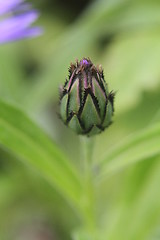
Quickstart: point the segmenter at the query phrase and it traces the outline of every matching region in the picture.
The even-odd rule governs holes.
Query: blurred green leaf
[[[0,92],[1,98],[3,95],[3,98],[18,102],[22,93],[23,89],[23,84],[22,80],[24,76],[23,70],[20,66],[19,51],[18,47],[16,45],[14,46],[11,44],[9,44],[5,46],[0,46]]]
[[[156,88],[160,83],[159,79],[160,71],[159,67],[160,55],[160,32],[157,28],[153,31],[143,31],[132,34],[125,34],[119,37],[114,41],[109,50],[105,56],[105,61],[104,66],[106,66],[109,71],[108,76],[109,74],[109,84],[113,89],[117,91],[116,112],[121,112],[131,107],[131,105],[135,105],[140,99],[141,91],[148,90],[152,90]]]
[[[160,219],[160,214],[159,191],[156,190],[159,189],[160,171],[160,154],[154,157],[146,158],[146,161],[140,162],[136,164],[131,168],[127,168],[119,177],[124,179],[119,186],[120,190],[117,195],[117,197],[112,205],[112,210],[105,214],[109,220],[108,224],[106,226],[106,236],[108,240],[120,239],[143,240],[150,239],[154,232],[156,227],[158,227]],[[113,230],[116,229],[116,231]]]
[[[137,180],[137,185],[140,183],[140,188],[137,187],[138,191],[134,194],[134,202],[130,201],[130,203],[126,205],[125,214],[125,219],[131,219],[132,224],[128,224],[127,231],[125,231],[126,237],[127,235],[129,239],[135,239],[139,240],[146,239],[150,239],[150,235],[152,235],[154,230],[155,230],[155,227],[159,225],[160,217],[160,205],[159,198],[160,196],[158,191],[157,193],[157,189],[159,189],[160,175],[160,156],[156,156],[155,159],[150,157],[149,161],[153,161],[154,162],[153,166],[151,165],[149,171],[148,169],[147,174],[144,174],[145,167],[144,166],[143,171],[139,177],[139,183]],[[133,178],[129,185],[128,183],[128,187],[126,190],[126,195],[128,194],[129,190],[132,186],[134,182]],[[130,206],[131,211],[127,210],[128,206]],[[125,225],[125,223],[124,222],[125,228],[127,225],[127,220]],[[133,173],[134,178],[138,176],[134,174]],[[143,184],[141,184],[141,181],[143,181]],[[157,161],[155,161],[156,158]],[[137,167],[138,169],[138,164]]]
[[[57,147],[55,143],[51,141],[39,127],[34,123],[20,110],[15,107],[10,105],[4,101],[0,101],[0,143],[3,148],[7,149],[10,153],[15,155],[26,163],[30,166],[34,168],[45,178],[72,204],[78,206],[80,200],[82,189],[80,178],[79,179],[78,174],[67,158],[67,157],[62,154],[61,150]]]
[[[139,161],[143,160],[149,157],[151,157],[159,153],[160,153],[160,123],[158,123],[153,126],[142,131],[137,134],[133,134],[131,137],[126,139],[122,142],[116,147],[111,149],[112,150],[108,150],[106,155],[102,161],[101,166],[100,165],[101,170],[100,179],[103,180],[105,179],[115,172],[120,170],[127,166],[136,162]]]
[[[156,88],[156,91],[145,91],[141,93],[141,97],[139,102],[134,106],[130,107],[127,111],[124,111],[117,113],[117,109],[115,107],[115,112],[113,120],[113,124],[105,131],[101,134],[96,136],[96,142],[94,152],[95,163],[100,161],[97,159],[102,159],[104,156],[105,151],[106,153],[106,149],[112,149],[114,144],[114,146],[115,146],[125,138],[130,135],[139,131],[141,131],[152,124],[158,122],[160,122],[160,111],[159,107],[160,99],[160,88]],[[116,95],[116,96],[115,100],[118,106],[119,91]]]

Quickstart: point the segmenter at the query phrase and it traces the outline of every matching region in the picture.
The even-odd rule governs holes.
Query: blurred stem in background
[[[94,174],[93,169],[94,171],[93,164],[93,155],[95,139],[93,137],[91,138],[85,136],[81,136],[80,139],[81,143],[82,161],[83,166],[82,167],[84,178],[84,200],[82,203],[82,208],[84,219],[85,230],[87,233],[88,239],[98,240],[97,236],[98,236],[97,222],[96,211],[96,204],[95,191]]]

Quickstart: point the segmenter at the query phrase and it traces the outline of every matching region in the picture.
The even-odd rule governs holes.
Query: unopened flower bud
[[[76,64],[71,64],[69,70],[69,79],[65,82],[64,86],[60,88],[60,114],[61,118],[65,124],[79,134],[85,134],[91,136],[101,132],[111,124],[112,120],[113,111],[114,111],[113,105],[114,97],[114,93],[108,91],[108,87],[104,79],[103,71],[101,65],[98,67],[94,66],[90,59],[85,58],[78,62],[77,60]]]

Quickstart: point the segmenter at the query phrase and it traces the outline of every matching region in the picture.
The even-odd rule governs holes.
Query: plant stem
[[[84,201],[82,205],[83,212],[85,224],[85,227],[90,237],[89,239],[96,240],[96,231],[97,227],[96,220],[96,212],[95,193],[94,179],[93,172],[93,156],[94,140],[93,138],[83,137],[81,137],[82,153],[83,168],[84,174]]]

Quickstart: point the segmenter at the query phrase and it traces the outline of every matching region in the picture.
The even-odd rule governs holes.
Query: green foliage
[[[25,161],[32,167],[38,170],[41,175],[45,178],[52,184],[68,199],[75,204],[81,195],[82,188],[80,180],[73,166],[69,164],[69,162],[54,143],[44,134],[42,130],[31,121],[24,113],[17,109],[2,101],[0,103],[0,133],[1,131],[0,140],[1,146],[5,148],[13,154],[19,158]]]
[[[122,143],[121,143],[113,149],[111,151],[107,151],[106,155],[102,161],[102,175],[104,174],[105,177],[107,177],[115,171],[120,170],[130,164],[135,163],[135,162],[144,160],[149,157],[151,157],[155,155],[160,154],[160,124],[153,124],[155,125],[137,134],[135,134],[128,138]]]
[[[71,13],[77,11],[72,4],[61,8],[56,1],[33,1],[41,11],[40,23],[45,29],[45,34],[41,38],[0,46],[0,213],[0,239],[9,240],[16,240],[25,238],[30,239],[29,235],[25,236],[19,235],[31,229],[31,225],[49,229],[52,239],[97,240],[150,240],[159,239],[160,210],[159,193],[160,171],[160,57],[160,16],[159,12],[160,4],[159,0],[137,0],[133,1],[121,0],[105,0],[87,1],[88,5],[71,20]],[[90,57],[95,64],[102,64],[106,81],[109,85],[109,89],[116,91],[115,104],[115,113],[111,127],[95,137],[94,143],[83,139],[81,140],[63,125],[57,116],[58,88],[65,80],[69,63],[84,57]],[[34,226],[34,232],[38,230]],[[54,5],[52,10],[50,4]]]

